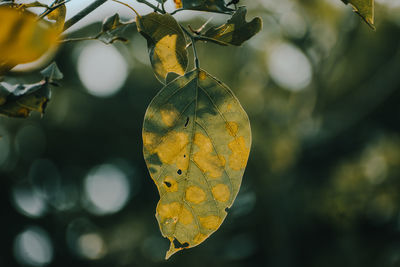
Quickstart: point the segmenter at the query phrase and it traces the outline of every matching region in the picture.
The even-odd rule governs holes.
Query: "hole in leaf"
[[[171,187],[171,183],[166,181],[164,181],[164,182],[167,187]]]
[[[175,248],[179,249],[180,248],[185,248],[189,246],[189,243],[188,242],[184,242],[183,244],[179,242],[176,238],[174,238],[173,243]]]
[[[231,209],[227,207],[226,207],[225,210],[225,212],[227,212]]]
[[[182,174],[182,170],[180,169],[177,171],[178,175],[181,175]]]
[[[186,155],[184,155],[184,158],[186,158]]]
[[[186,122],[184,126],[184,127],[188,127],[187,126],[189,122],[189,117],[187,117]]]

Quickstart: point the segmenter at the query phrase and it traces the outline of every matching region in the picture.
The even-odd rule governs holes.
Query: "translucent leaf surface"
[[[219,41],[219,43],[224,44],[229,44],[239,46],[246,41],[256,34],[261,30],[262,26],[262,22],[261,18],[257,17],[250,22],[246,22],[246,15],[247,11],[245,7],[240,7],[234,15],[224,24],[218,27],[213,27],[208,30],[205,34],[205,36]]]
[[[341,0],[346,4],[350,4],[353,8],[356,13],[358,13],[371,28],[375,29],[374,24],[374,0]]]
[[[146,112],[143,129],[144,155],[151,176],[159,189],[160,199],[156,209],[156,215],[162,234],[170,240],[171,244],[166,259],[181,249],[194,247],[201,243],[220,227],[227,214],[226,209],[232,206],[240,187],[242,178],[249,154],[251,143],[251,133],[249,121],[247,115],[230,89],[203,70],[196,70],[178,78],[164,87],[152,101]]]
[[[55,25],[54,26],[59,30],[57,31],[62,32],[63,30],[64,25],[66,16],[66,7],[63,3],[63,5],[59,6],[48,15],[47,16],[48,19],[51,20],[55,21]]]
[[[11,89],[7,89],[0,85],[0,114],[12,117],[27,118],[32,111],[36,111],[42,114],[45,112],[46,105],[50,98],[50,90],[46,82],[41,82],[36,84],[24,85],[18,85]]]
[[[49,48],[57,44],[59,32],[56,27],[52,27],[51,24],[42,20],[38,20],[38,17],[32,13],[23,10],[19,10],[5,6],[0,6],[0,74],[9,68],[9,66],[14,66],[18,64],[34,61],[44,54]]]
[[[224,0],[174,0],[176,7],[185,9],[194,10],[206,11],[222,13],[230,13],[235,11],[227,7]]]
[[[59,69],[56,63],[54,62],[53,62],[39,73],[43,74],[41,75],[46,78],[50,81],[54,81],[63,79],[63,74]]]
[[[117,13],[111,16],[106,18],[103,22],[102,27],[102,31],[105,32],[114,30],[124,24],[120,21],[119,13],[118,15]]]
[[[176,20],[170,14],[163,14],[151,13],[142,17],[137,16],[137,27],[139,32],[147,39],[151,63],[156,76],[164,85],[168,73],[173,72],[182,75],[184,74],[188,65],[188,60],[185,37],[183,32]]]

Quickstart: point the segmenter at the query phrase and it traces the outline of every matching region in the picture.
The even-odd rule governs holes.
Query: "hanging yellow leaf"
[[[356,13],[358,13],[371,28],[375,29],[374,24],[374,0],[341,0],[346,4],[350,4],[353,8]]]
[[[173,72],[182,75],[184,74],[188,65],[188,59],[186,47],[186,42],[184,34],[178,23],[171,15],[167,14],[151,13],[143,17],[137,16],[137,27],[139,32],[147,39],[151,63],[156,76],[161,82],[165,84],[166,79],[168,72]]]
[[[209,38],[211,38],[218,41],[218,43],[227,45],[228,44],[239,46],[246,41],[256,34],[261,30],[262,26],[262,22],[261,18],[257,17],[250,22],[246,22],[246,15],[247,11],[245,7],[240,7],[232,17],[224,24],[218,27],[213,27],[208,30],[204,35]]]
[[[11,67],[23,63],[31,62],[37,59],[45,53],[51,47],[56,45],[59,33],[59,31],[49,23],[43,20],[38,19],[38,16],[28,11],[21,9],[17,9],[6,6],[0,6],[0,74]]]
[[[147,110],[144,121],[143,132],[144,155],[149,172],[159,191],[160,199],[156,209],[156,215],[162,234],[170,240],[171,244],[165,258],[168,258],[179,250],[196,246],[201,243],[220,227],[227,214],[226,209],[232,206],[240,187],[242,178],[248,159],[251,143],[251,134],[250,125],[247,115],[237,99],[229,88],[203,70],[194,70],[175,80],[164,87],[153,100]]]

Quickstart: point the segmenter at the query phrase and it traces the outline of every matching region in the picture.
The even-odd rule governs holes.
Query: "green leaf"
[[[356,13],[360,15],[369,26],[373,29],[375,29],[374,22],[374,0],[341,0],[346,4],[350,4],[353,8]]]
[[[190,10],[194,10],[205,11],[221,13],[232,13],[234,10],[227,7],[224,0],[174,0],[176,7]]]
[[[227,23],[222,25],[218,27],[213,27],[208,30],[205,34],[205,36],[216,40],[220,42],[220,44],[229,44],[239,46],[243,43],[248,40],[256,34],[262,29],[262,22],[261,18],[257,17],[250,22],[246,22],[246,15],[247,11],[245,7],[240,7],[232,17],[232,18],[227,21]]]
[[[46,78],[50,81],[60,80],[63,79],[63,74],[59,69],[56,63],[54,62],[52,62],[52,63],[40,72],[44,78]]]
[[[167,75],[169,72],[173,72],[183,76],[188,66],[188,57],[186,47],[186,40],[183,32],[180,26],[177,22],[170,14],[165,14],[151,13],[142,17],[137,16],[137,26],[138,30],[147,40],[150,58],[151,63],[155,74],[159,81],[165,84]]]
[[[170,248],[166,255],[167,259],[179,250],[196,246],[201,243],[220,227],[227,214],[226,209],[232,206],[240,187],[242,178],[248,159],[251,143],[251,134],[250,125],[247,115],[230,89],[222,83],[203,70],[194,70],[178,78],[164,87],[152,101],[146,112],[143,129],[144,157],[151,176],[157,186],[160,196],[156,211],[156,216],[163,236],[169,239],[171,243]]]
[[[9,91],[0,84],[0,106],[1,106],[6,103],[7,97],[10,93]]]
[[[116,41],[120,41],[125,43],[128,42],[128,39],[122,36],[127,28],[132,25],[133,22],[121,22],[118,14],[114,14],[114,15],[109,17],[105,19],[102,25],[102,30],[95,38],[107,44],[111,44],[115,42]]]
[[[18,85],[10,90],[5,89],[3,86],[0,86],[0,114],[12,117],[27,118],[32,111],[36,111],[44,114],[45,109],[48,102],[50,98],[50,90],[47,82],[43,81],[35,84],[23,85]]]
[[[119,14],[118,13],[114,14],[114,15],[107,18],[103,21],[102,27],[102,31],[104,32],[111,31],[117,28],[123,24],[120,20]]]

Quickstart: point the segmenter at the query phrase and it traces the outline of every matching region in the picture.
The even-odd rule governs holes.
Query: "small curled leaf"
[[[204,35],[217,41],[221,44],[229,44],[239,46],[259,32],[262,28],[262,22],[261,18],[257,17],[250,22],[246,22],[246,15],[247,11],[245,7],[240,7],[232,17],[224,24],[218,27],[213,27],[208,30]]]
[[[114,30],[123,24],[120,20],[119,14],[117,13],[107,18],[103,21],[102,27],[102,31],[105,32]]]
[[[227,208],[231,207],[238,193],[250,151],[251,141],[251,134],[250,125],[247,115],[230,89],[209,74],[202,70],[194,70],[176,79],[164,87],[153,100],[146,111],[143,130],[144,157],[151,176],[157,186],[160,196],[156,211],[156,216],[163,236],[170,240],[170,248],[166,255],[166,259],[182,249],[192,248],[200,244],[219,228],[227,215]]]

